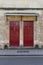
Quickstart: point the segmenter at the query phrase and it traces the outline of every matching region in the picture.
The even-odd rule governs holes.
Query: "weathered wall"
[[[10,24],[6,22],[8,22],[6,19],[5,13],[7,12],[11,12],[10,13],[15,11],[9,11],[1,10],[0,13],[0,45],[2,45],[2,46],[7,43],[9,43],[9,25],[7,24]],[[37,17],[37,21],[34,21],[34,44],[41,44],[39,46],[43,45],[43,11],[32,11],[30,12],[35,12],[39,14],[38,19]],[[29,11],[28,10],[28,12],[29,12]],[[22,34],[22,33],[21,32],[21,34]],[[23,38],[23,37],[22,36],[22,38]]]
[[[35,35],[34,33],[35,38],[35,42],[34,40],[35,44],[39,44],[39,46],[43,45],[43,10],[40,15],[39,14],[37,22],[34,22],[34,29]]]
[[[21,7],[19,8],[24,7],[29,7],[36,8],[43,7],[43,0],[3,0],[5,1],[1,0],[0,1],[0,7]]]

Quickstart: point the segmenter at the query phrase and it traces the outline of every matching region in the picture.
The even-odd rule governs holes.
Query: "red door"
[[[29,46],[33,46],[34,42],[33,43],[34,39],[33,41],[34,36],[34,32],[32,31],[34,31],[33,26],[33,21],[24,21],[24,46],[27,46],[25,47]]]
[[[19,46],[19,32],[20,28],[19,30],[20,26],[19,28],[19,22],[17,21],[10,21],[10,46],[16,46],[14,47]]]

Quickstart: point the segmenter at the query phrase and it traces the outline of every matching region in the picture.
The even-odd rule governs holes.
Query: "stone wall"
[[[5,11],[1,11],[0,14],[0,46],[1,44],[3,48],[4,43],[5,44],[9,45],[9,24],[8,26],[9,23],[6,19],[5,13],[7,12]],[[41,11],[41,15],[40,13],[37,19],[37,21],[34,21],[34,45],[37,44],[39,44],[39,46],[43,45],[43,11]]]
[[[40,48],[42,44],[43,46],[43,10],[41,15],[40,13],[39,17],[38,15],[38,19],[35,23],[34,21],[34,37],[35,41],[34,39],[35,44],[39,44]]]
[[[14,7],[18,8],[16,7],[23,8],[21,7],[28,8],[43,8],[43,0],[3,0],[5,1],[1,0],[0,1],[0,7]]]

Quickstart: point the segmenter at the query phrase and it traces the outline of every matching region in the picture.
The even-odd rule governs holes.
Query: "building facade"
[[[21,1],[20,0],[16,1],[9,1],[9,4],[8,1],[7,1],[2,2],[1,0],[0,9],[0,48],[4,48],[5,44],[6,45],[9,47],[22,47],[20,46],[27,48],[34,48],[35,46],[36,45],[37,45],[41,48],[43,45],[43,10],[40,9],[41,8],[43,8],[42,6],[43,4],[40,0],[36,2],[35,0],[34,0],[32,4],[32,1],[25,0]],[[39,7],[39,10],[38,9]]]

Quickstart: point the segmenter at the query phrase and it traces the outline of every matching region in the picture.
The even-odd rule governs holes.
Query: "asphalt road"
[[[0,56],[0,65],[43,65],[43,56]]]

